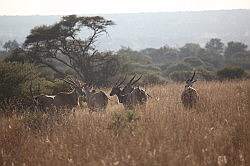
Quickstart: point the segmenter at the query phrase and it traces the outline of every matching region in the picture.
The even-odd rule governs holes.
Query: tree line
[[[112,21],[99,16],[85,17],[72,15],[62,17],[60,21],[52,25],[46,25],[38,26],[32,29],[23,44],[13,41],[6,42],[3,46],[5,50],[1,52],[2,58],[0,62],[1,93],[0,96],[1,99],[15,95],[15,93],[28,96],[32,89],[35,93],[55,93],[58,91],[68,89],[67,85],[60,81],[61,78],[71,75],[87,83],[99,86],[110,86],[116,78],[125,74],[131,75],[136,74],[143,74],[142,83],[148,84],[157,83],[163,83],[170,80],[175,81],[184,81],[190,74],[194,70],[198,71],[200,78],[205,80],[241,78],[247,75],[245,71],[250,71],[250,51],[247,49],[247,45],[241,42],[233,41],[224,44],[221,39],[213,38],[203,47],[195,43],[188,43],[179,48],[171,47],[167,45],[159,48],[147,48],[139,51],[126,47],[122,47],[117,52],[112,51],[102,52],[97,49],[96,45],[100,36],[107,34],[107,28],[116,24]]]

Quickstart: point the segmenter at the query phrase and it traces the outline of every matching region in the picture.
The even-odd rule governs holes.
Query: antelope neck
[[[124,95],[123,97],[122,92],[120,88],[119,90],[116,95],[117,95],[118,98],[120,103],[122,103],[122,102],[124,98]]]

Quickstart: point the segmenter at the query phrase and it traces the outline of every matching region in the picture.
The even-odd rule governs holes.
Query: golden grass
[[[249,119],[248,115],[250,110],[249,104],[250,94],[249,80],[239,82],[226,82],[222,83],[218,82],[200,83],[195,86],[198,91],[200,96],[200,100],[196,108],[189,110],[184,109],[180,101],[180,96],[183,85],[175,84],[147,88],[147,92],[154,98],[149,100],[146,110],[140,110],[125,112],[121,106],[111,100],[106,113],[94,113],[90,114],[86,109],[79,109],[75,112],[62,115],[37,112],[22,113],[14,112],[11,116],[1,115],[0,120],[0,165],[111,165],[204,165],[248,165],[250,161],[249,141]]]

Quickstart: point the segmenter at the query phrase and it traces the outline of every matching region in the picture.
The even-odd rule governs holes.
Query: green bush
[[[56,94],[60,92],[62,92],[69,91],[71,87],[68,85],[70,84],[68,84],[64,81],[63,80],[55,79],[51,88],[52,92],[52,94]]]
[[[37,68],[30,64],[24,63],[23,64],[17,63],[12,63],[0,61],[0,99],[1,101],[6,100],[8,100],[12,98],[29,98],[33,95],[44,93],[49,94],[52,92],[53,83],[49,81],[48,81],[44,78],[40,77],[40,73]]]
[[[201,79],[207,81],[211,81],[216,79],[216,73],[203,69],[202,69],[198,71],[199,77]]]
[[[188,57],[190,58],[185,58],[184,61],[186,63],[193,67],[202,66],[204,66],[204,63],[202,62],[203,61],[198,58]]]
[[[170,74],[169,76],[171,80],[177,82],[183,82],[187,80],[192,74],[192,72],[188,71],[175,71],[171,73]]]
[[[180,64],[176,64],[171,66],[166,69],[168,70],[163,71],[163,74],[166,76],[171,76],[168,74],[175,72],[182,71],[180,72],[185,71],[192,71],[192,67],[191,69],[190,65],[183,63],[178,63]]]
[[[227,67],[221,70],[217,71],[217,74],[218,78],[223,80],[226,79],[239,79],[244,77],[245,75],[246,77],[246,74],[244,70],[238,67]]]
[[[143,79],[142,83],[147,85],[158,84],[162,84],[166,83],[166,80],[162,77],[158,75],[154,74],[147,74],[149,75],[145,75],[143,78]]]

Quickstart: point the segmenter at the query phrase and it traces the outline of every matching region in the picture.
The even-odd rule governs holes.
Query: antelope
[[[134,80],[136,75],[135,74],[132,78],[125,86],[122,90],[122,94],[132,93],[130,92],[132,92],[134,88],[134,84],[140,80],[142,76],[142,75],[137,79],[134,81],[132,80]],[[128,75],[126,75],[124,79],[126,79],[126,76]]]
[[[55,95],[53,103],[56,108],[65,107],[71,109],[79,105],[78,99],[80,96],[84,96],[85,94],[82,90],[81,86],[76,83],[75,81],[71,80],[66,80],[64,79],[65,82],[69,84],[73,87],[73,90],[70,92],[59,92],[59,93]]]
[[[43,109],[50,108],[54,105],[53,104],[55,96],[51,96],[42,94],[41,95],[35,96],[34,99],[35,103],[38,107],[39,109]]]
[[[85,94],[85,96],[84,100],[87,104],[88,108],[92,111],[105,111],[107,107],[108,102],[108,98],[106,94],[102,91],[97,92],[94,90],[92,90],[92,87],[87,85],[86,83],[83,87],[83,90]]]
[[[30,86],[29,88],[31,97],[33,100],[33,105],[34,103],[36,107],[37,106],[38,109],[41,110],[45,111],[47,108],[51,108],[53,105],[54,97],[56,96],[51,96],[43,94],[42,94],[35,96],[33,94],[32,87],[33,83],[31,80]]]
[[[189,79],[186,80],[186,84],[184,90],[181,95],[181,100],[184,106],[184,107],[189,108],[191,108],[197,103],[198,99],[198,94],[196,90],[192,87],[193,83],[194,83],[198,80],[194,80],[195,72],[194,72],[193,76]]]
[[[117,81],[115,85],[112,89],[110,93],[110,96],[114,96],[115,95],[117,96],[120,103],[122,103],[125,109],[126,110],[130,109],[134,109],[137,106],[141,106],[146,104],[147,100],[147,96],[145,92],[137,87],[138,88],[133,88],[131,92],[130,93],[127,89],[128,93],[125,94],[121,88],[122,83],[125,81],[126,77],[125,77],[123,81],[120,82],[120,79]]]

